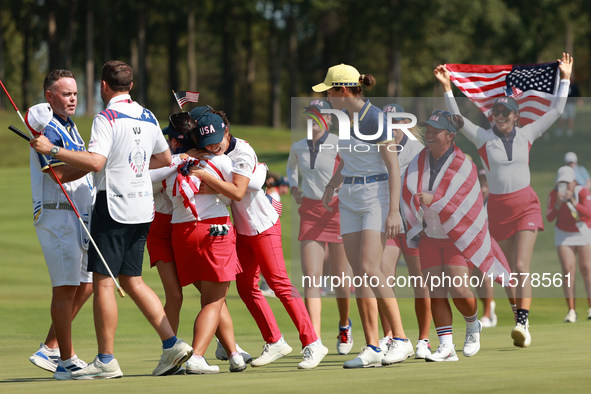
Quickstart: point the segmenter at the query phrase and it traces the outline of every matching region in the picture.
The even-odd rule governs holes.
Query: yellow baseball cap
[[[323,92],[334,87],[350,87],[359,86],[359,82],[360,74],[357,69],[349,65],[341,64],[331,67],[328,71],[324,81],[323,82],[312,87],[313,91],[318,92]]]

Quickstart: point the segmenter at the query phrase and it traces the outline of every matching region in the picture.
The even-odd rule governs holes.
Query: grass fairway
[[[393,366],[364,370],[344,370],[341,364],[355,356],[364,342],[358,314],[353,301],[351,314],[355,343],[351,356],[339,356],[335,350],[337,315],[334,299],[323,299],[323,339],[330,352],[318,369],[308,371],[297,370],[296,365],[301,359],[297,334],[281,303],[273,298],[270,302],[280,327],[294,350],[292,354],[266,367],[257,369],[249,367],[244,373],[229,374],[227,362],[215,361],[213,344],[205,355],[211,364],[220,365],[220,375],[200,376],[178,376],[155,378],[150,375],[160,356],[160,343],[157,336],[129,298],[119,299],[119,323],[114,351],[124,374],[124,379],[91,381],[54,381],[50,374],[32,365],[27,359],[44,339],[50,322],[49,309],[51,291],[46,266],[32,225],[27,145],[5,128],[10,123],[22,128],[16,115],[2,113],[0,117],[0,143],[4,150],[0,158],[0,189],[3,193],[0,208],[0,367],[0,393],[55,392],[173,392],[196,391],[205,393],[344,392],[424,392],[433,388],[440,392],[588,392],[591,381],[591,321],[586,320],[586,300],[578,299],[579,320],[575,325],[561,322],[567,312],[560,288],[544,298],[540,295],[533,300],[531,320],[532,346],[526,349],[515,348],[509,335],[512,326],[512,314],[500,291],[497,299],[498,327],[483,330],[481,352],[469,359],[461,355],[465,327],[462,317],[456,312],[454,316],[454,339],[461,361],[453,363],[428,363],[412,359]],[[546,198],[553,185],[554,175],[566,151],[573,150],[579,155],[581,164],[591,167],[587,156],[591,150],[591,139],[585,125],[590,124],[591,113],[586,106],[576,115],[579,128],[572,139],[539,140],[531,151],[532,183],[545,210]],[[283,131],[235,126],[235,134],[250,141],[263,161],[276,171],[283,173],[289,147],[289,133]],[[228,299],[238,343],[255,357],[260,353],[263,343],[257,328],[233,287]],[[91,303],[87,303],[74,323],[73,332],[76,353],[85,360],[90,362],[97,353]],[[560,272],[553,244],[553,226],[546,223],[546,231],[539,235],[531,267],[538,272]],[[191,342],[193,319],[199,311],[199,298],[196,289],[186,288],[179,337]],[[412,299],[400,298],[400,305],[407,336],[414,341],[418,335]],[[285,198],[283,224],[285,256],[289,265],[292,250],[298,245],[291,238],[291,201]],[[163,291],[156,272],[145,267],[144,280],[164,299]],[[87,139],[90,119],[78,119],[77,123]],[[459,137],[458,144],[476,158],[475,148]],[[438,342],[433,327],[430,337],[435,350]],[[583,286],[579,280],[576,294],[583,298]],[[296,269],[291,277],[298,286]]]

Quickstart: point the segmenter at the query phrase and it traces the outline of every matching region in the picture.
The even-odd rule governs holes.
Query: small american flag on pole
[[[176,92],[175,93],[173,89],[173,93],[178,104],[181,109],[186,103],[190,102],[197,103],[199,99],[199,92],[184,91]]]
[[[519,104],[520,114],[520,122],[522,126],[531,123],[550,110],[558,90],[559,78],[558,62],[520,66],[510,65],[485,65],[445,64],[450,73],[451,80],[470,100],[474,102],[485,115],[492,121],[491,115],[489,110],[498,96],[509,96],[515,98]]]
[[[271,204],[279,216],[281,216],[282,212],[282,204],[281,202],[276,200],[269,195],[267,194],[264,195],[269,199],[269,200]]]

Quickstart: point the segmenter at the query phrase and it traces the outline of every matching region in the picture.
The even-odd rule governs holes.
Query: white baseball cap
[[[555,185],[561,182],[572,183],[575,179],[575,172],[573,168],[569,166],[562,166],[564,167],[560,167],[557,173]]]
[[[33,135],[37,135],[41,134],[43,130],[49,123],[53,117],[53,112],[51,106],[47,103],[43,103],[32,106],[27,112],[24,117],[26,125],[33,134]]]
[[[573,152],[569,152],[565,154],[564,160],[566,164],[573,163],[577,163],[578,161],[577,155]]]

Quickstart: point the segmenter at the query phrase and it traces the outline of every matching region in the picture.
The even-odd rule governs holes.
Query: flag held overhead
[[[520,122],[523,126],[535,121],[552,107],[553,99],[557,94],[559,82],[559,62],[547,63],[521,66],[513,65],[479,65],[457,64],[446,64],[452,82],[492,121],[489,110],[497,97],[506,95],[515,98],[519,104]]]

